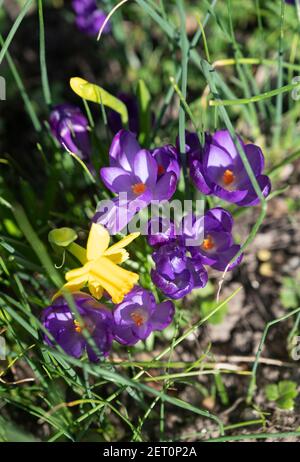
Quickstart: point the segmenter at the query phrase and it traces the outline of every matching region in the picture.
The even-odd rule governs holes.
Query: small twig
[[[32,382],[35,381],[35,378],[26,378],[16,381],[9,382],[4,380],[5,379],[0,378],[0,382],[6,385],[17,385],[28,382]]]
[[[233,356],[219,355],[215,355],[215,358],[220,361],[227,361],[230,363],[254,363],[256,358],[255,356]],[[295,363],[287,362],[276,359],[266,358],[260,357],[259,362],[260,364],[273,366],[280,367],[295,368],[299,368],[299,364]]]

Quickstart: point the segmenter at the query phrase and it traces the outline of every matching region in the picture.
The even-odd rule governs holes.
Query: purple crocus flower
[[[112,341],[112,328],[113,320],[111,312],[102,304],[98,302],[92,297],[84,293],[78,292],[72,294],[74,302],[81,317],[83,322],[83,326],[76,320],[65,299],[62,297],[57,298],[52,305],[44,309],[42,316],[42,320],[43,324],[63,350],[68,354],[76,358],[80,358],[86,349],[90,361],[95,362],[99,360],[101,355],[107,356],[110,350]],[[82,332],[84,327],[89,333],[100,353],[99,356],[88,343]],[[48,345],[53,346],[52,342],[46,334],[43,338]]]
[[[49,122],[52,133],[64,149],[66,149],[77,155],[82,160],[88,164],[90,163],[91,147],[88,132],[88,121],[79,108],[69,104],[62,104],[55,106],[51,112]]]
[[[180,173],[180,169],[178,153],[175,147],[171,145],[166,145],[161,147],[157,148],[152,151],[152,155],[155,159],[157,163],[158,167],[158,178],[160,178],[166,173],[173,172],[179,180]]]
[[[226,210],[220,207],[219,207],[208,210],[203,217],[195,218],[193,228],[194,233],[189,233],[189,235],[183,236],[189,239],[194,239],[196,244],[200,236],[201,244],[200,245],[187,246],[193,257],[198,257],[204,265],[208,265],[217,270],[224,271],[227,266],[230,262],[240,250],[240,245],[234,243],[232,235],[233,219],[231,214]],[[243,255],[241,255],[229,266],[228,270],[232,270],[234,268],[241,262]]]
[[[160,201],[170,199],[174,193],[176,189],[179,173],[179,166],[176,157],[176,149],[170,146],[166,146],[156,149],[152,152],[141,148],[138,143],[134,134],[125,130],[121,130],[115,136],[112,143],[109,154],[110,160],[110,166],[102,168],[100,172],[102,180],[105,185],[109,190],[118,195],[122,194],[126,196],[128,203],[132,205],[137,204],[139,210],[143,209],[154,200]],[[101,217],[96,221],[102,224]],[[169,152],[169,160],[166,158]]]
[[[178,299],[183,297],[189,293],[195,288],[202,288],[206,285],[208,278],[207,273],[203,265],[201,256],[197,254],[191,257],[187,255],[187,248],[179,245],[176,241],[171,243],[162,245],[153,253],[152,257],[156,265],[155,269],[152,270],[151,275],[152,280],[157,287],[167,296],[174,299]]]
[[[136,287],[126,295],[122,303],[116,306],[113,312],[114,322],[113,334],[115,340],[122,344],[129,345],[134,345],[140,340],[144,340],[154,331],[161,331],[167,327],[173,320],[175,310],[172,301],[167,301],[157,304],[152,293],[140,287]]]
[[[72,6],[74,11],[76,15],[76,24],[79,29],[80,30],[88,35],[93,36],[98,34],[107,16],[103,11],[97,8],[97,4],[95,0],[72,0]],[[104,32],[106,33],[110,31],[110,27],[109,23],[104,27]]]
[[[259,203],[259,199],[253,187],[237,150],[228,130],[219,130],[213,136],[207,135],[204,148],[201,147],[200,142],[196,139],[195,135],[189,135],[187,138],[189,163],[191,176],[196,186],[203,194],[210,195],[214,195],[226,201],[242,206],[251,206]],[[264,197],[270,193],[271,185],[269,178],[262,174],[264,167],[264,157],[260,148],[253,144],[246,144],[239,138],[241,144],[247,157]]]

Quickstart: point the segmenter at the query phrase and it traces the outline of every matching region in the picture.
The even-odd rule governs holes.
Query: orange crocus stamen
[[[227,186],[232,184],[235,180],[235,176],[232,170],[226,169],[224,173],[223,174],[223,183]]]
[[[146,185],[143,183],[137,183],[132,186],[132,190],[135,195],[139,195],[145,192],[146,189]]]
[[[206,235],[208,236],[203,240],[202,246],[204,250],[209,250],[213,249],[215,245],[213,240],[211,236],[210,235]]]
[[[79,322],[80,321],[75,320],[74,322],[75,330],[77,333],[81,333],[82,332],[82,328]]]
[[[158,175],[161,175],[165,173],[165,169],[163,165],[158,165]]]
[[[131,315],[131,317],[138,328],[144,324],[145,320],[141,313],[135,312],[134,311]]]

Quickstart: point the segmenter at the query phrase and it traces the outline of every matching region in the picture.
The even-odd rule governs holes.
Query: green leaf
[[[298,395],[297,386],[296,382],[284,380],[279,382],[278,384],[273,384],[265,386],[265,393],[268,400],[276,402],[276,406],[280,409],[287,410],[292,410],[294,407],[294,400]]]
[[[297,390],[297,386],[296,382],[292,381],[282,381],[278,383],[278,388],[280,396],[284,397],[285,396],[288,398],[296,398],[298,394]]]
[[[293,410],[294,406],[294,400],[289,398],[282,397],[277,400],[276,403],[278,407],[279,408],[283,410]]]
[[[89,82],[81,78],[77,77],[70,78],[70,85],[73,91],[79,96],[85,100],[93,102],[101,105],[106,106],[114,110],[120,114],[122,121],[123,125],[127,126],[128,122],[128,113],[126,105],[121,101],[96,84],[89,83]]]
[[[297,284],[295,280],[289,277],[284,277],[283,280],[282,286],[280,290],[280,299],[283,306],[288,309],[294,309],[298,307],[299,305],[298,293],[298,289]]]
[[[67,247],[78,238],[78,237],[77,233],[71,228],[64,227],[60,228],[54,229],[50,231],[48,236],[49,242],[53,245],[60,247]]]
[[[140,133],[139,138],[139,142],[143,145],[147,145],[149,141],[150,132],[151,128],[151,111],[150,107],[151,103],[151,96],[145,83],[142,79],[138,81],[137,90],[137,95],[139,110],[139,129]]]
[[[265,393],[268,400],[272,401],[276,401],[278,398],[279,397],[278,388],[276,384],[270,384],[265,387]]]

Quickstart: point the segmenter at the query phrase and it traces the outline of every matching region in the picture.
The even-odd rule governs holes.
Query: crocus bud
[[[50,119],[49,121],[51,130],[53,135],[58,141],[64,149],[68,150],[75,154],[82,160],[88,164],[90,161],[91,151],[91,147],[88,132],[88,120],[82,113],[80,109],[69,104],[62,104],[54,107],[50,115]]]

